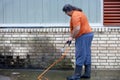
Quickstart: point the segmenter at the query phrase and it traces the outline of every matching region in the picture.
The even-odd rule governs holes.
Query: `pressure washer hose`
[[[45,77],[44,76],[50,68],[51,68],[56,64],[63,60],[68,52],[70,48],[70,46],[68,46],[65,50],[65,51],[59,59],[54,62],[43,72],[38,76],[38,80],[42,80],[44,78],[45,80],[49,80]]]

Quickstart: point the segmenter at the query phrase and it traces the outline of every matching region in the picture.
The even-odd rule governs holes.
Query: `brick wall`
[[[120,69],[120,47],[119,49],[120,45],[120,28],[93,28],[94,33],[95,31],[94,40],[92,46],[92,65],[94,66],[91,66],[95,69]]]
[[[9,67],[15,68],[17,67],[22,68],[20,67],[27,68],[45,68],[61,56],[61,50],[60,50],[64,45],[65,42],[69,36],[69,28],[8,28],[1,28],[0,31],[0,64],[4,64],[4,66]],[[101,27],[99,28],[93,28],[94,33],[95,33],[93,42],[92,43],[92,68],[95,69],[120,69],[120,34],[120,29],[118,28],[107,28]],[[74,51],[74,42],[73,40],[69,53],[65,59],[60,63],[53,68],[70,68],[72,67],[74,62],[75,62]],[[12,57],[12,58],[9,57],[13,56]]]

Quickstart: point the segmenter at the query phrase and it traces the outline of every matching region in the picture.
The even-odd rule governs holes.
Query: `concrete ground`
[[[44,71],[38,70],[0,70],[0,80],[37,80],[37,77]],[[91,74],[91,78],[89,79],[79,79],[82,80],[120,80],[120,70],[93,70]],[[53,71],[48,71],[46,75],[44,76],[46,77],[50,80],[66,80],[66,77],[71,75],[73,72],[74,71],[62,70],[63,71],[57,70],[51,70]]]
[[[11,80],[10,77],[5,76],[1,75],[0,76],[0,80]]]

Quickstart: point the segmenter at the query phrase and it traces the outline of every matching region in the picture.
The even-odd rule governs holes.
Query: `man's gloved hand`
[[[70,47],[70,44],[73,42],[69,40],[65,43],[68,44]]]
[[[67,43],[70,47],[70,45],[72,42],[73,38],[72,37],[68,37],[70,38],[66,41],[66,45]]]

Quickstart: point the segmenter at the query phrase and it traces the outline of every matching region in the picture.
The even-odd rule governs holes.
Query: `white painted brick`
[[[97,54],[95,53],[90,54],[93,56],[97,56]]]
[[[120,63],[120,60],[117,60],[115,61]]]
[[[108,57],[106,56],[102,56],[104,57],[99,57],[99,59],[104,59],[105,60],[106,59],[107,61]]]
[[[56,40],[61,41],[65,40],[62,38],[56,38]]]
[[[101,43],[105,44],[107,42],[105,41],[98,41],[98,43],[100,43],[101,45]]]
[[[99,34],[95,33],[94,36],[95,37],[99,37]]]
[[[116,35],[116,37],[120,38],[120,35]]]
[[[38,34],[37,37],[44,37],[46,36],[43,34],[39,35]],[[37,35],[29,35],[29,37],[36,37],[36,36]]]
[[[19,35],[12,35],[12,37],[19,37]]]
[[[91,68],[94,69],[97,67],[93,65],[92,64]]]
[[[109,44],[112,43],[112,44],[117,42],[115,41],[109,41],[108,39],[107,43]]]
[[[93,47],[97,47],[101,45],[93,43],[92,45]]]
[[[104,47],[99,46],[101,47],[98,47],[98,50],[106,50],[106,47],[102,46]]]
[[[92,63],[97,63],[97,60],[92,60]]]
[[[108,50],[102,50],[98,51],[101,53],[98,54],[102,55],[106,55],[107,52],[108,54]]]
[[[96,37],[95,38],[94,36],[93,41],[98,40],[100,40],[100,38]]]
[[[98,56],[103,57],[107,55],[103,53],[104,54],[99,53]]]
[[[115,47],[109,47],[111,46],[107,47],[108,52],[109,51],[114,50],[117,48]]]
[[[68,38],[70,36],[68,35],[63,35],[64,38]]]
[[[111,62],[115,63],[117,61],[113,60],[107,60],[108,63],[112,63]]]
[[[13,36],[11,35],[4,35],[4,37],[8,37],[9,38]]]
[[[92,53],[99,53],[99,50],[93,50]]]
[[[92,65],[100,65],[100,63],[96,62],[97,63],[93,62]]]
[[[11,43],[9,42],[11,41],[7,40],[3,42],[8,45]]]
[[[113,54],[117,53],[117,50],[110,50],[109,53]]]
[[[57,48],[58,46],[62,48],[64,45],[65,44],[56,44]],[[46,45],[51,46],[51,43],[50,45],[48,44]]]
[[[26,38],[21,38],[21,40],[26,40]]]
[[[114,42],[119,43],[120,43],[120,39],[117,41]]]
[[[98,48],[97,47],[93,47],[92,45],[91,49],[94,50],[98,50]]]
[[[111,38],[109,39],[111,40],[118,40],[118,38],[113,38],[115,37]]]
[[[94,44],[98,43],[98,41],[92,41],[92,44]]]
[[[57,44],[60,43],[61,45],[62,41],[55,41],[53,42]]]
[[[115,65],[117,66],[114,66],[114,68],[120,69],[120,66],[119,65]]]
[[[110,67],[112,64],[112,66],[116,65],[117,67],[118,63],[109,63]]]
[[[4,46],[3,43],[3,41],[0,41],[0,46]]]
[[[98,44],[101,46],[106,47],[110,45],[107,44]]]
[[[31,35],[29,35],[29,37],[33,37],[33,38],[37,36],[33,34]],[[45,36],[45,35],[44,34],[44,36]]]
[[[106,63],[108,61],[106,60],[98,60],[98,62],[102,63]]]
[[[100,38],[100,40],[109,40],[109,38]]]
[[[107,37],[107,35],[99,35],[99,37]]]
[[[110,64],[107,63],[100,63],[100,65],[104,65],[105,66]]]
[[[117,54],[111,54],[113,53],[109,54],[111,53],[107,54],[107,56],[115,56]]]
[[[115,56],[120,56],[120,52],[119,52],[115,54],[117,55]]]
[[[118,60],[119,58],[120,60],[120,54],[116,54]]]
[[[114,31],[113,31],[109,32],[113,35],[115,35],[119,33]]]
[[[92,56],[92,60],[96,60],[100,58],[97,56]]]
[[[107,59],[117,59],[117,57],[112,56],[111,58],[111,56]]]
[[[111,68],[112,70],[113,66],[105,66],[105,68],[109,68],[110,69]]]
[[[109,46],[116,47],[117,47],[117,44],[109,44]]]
[[[120,44],[117,44],[118,47],[120,47]]]
[[[98,69],[104,69],[106,67],[104,66],[97,66]]]
[[[54,35],[54,37],[59,37],[59,38],[63,36],[61,35]]]
[[[53,37],[55,36],[51,34],[50,36],[50,34],[45,36],[49,37]],[[43,36],[44,36],[44,35],[43,34]]]
[[[116,29],[112,29],[112,30],[108,28],[95,28],[95,35],[93,39],[92,46],[92,64],[93,68],[97,69],[110,68],[114,69],[112,68],[120,69],[118,66],[120,66],[120,47],[119,49],[120,45],[120,36],[118,32],[116,32]],[[49,41],[50,39],[49,43],[54,43],[53,45],[58,49],[62,47],[64,42],[68,39],[69,35],[68,30],[69,32],[69,28],[47,28],[41,29],[41,27],[38,31],[38,29],[15,29],[10,30],[6,31],[6,30],[1,31],[2,33],[0,34],[4,35],[3,31],[4,32],[6,32],[4,37],[7,37],[1,39],[3,40],[7,39],[8,42],[10,39],[10,43],[8,43],[1,46],[8,45],[13,47],[21,47],[21,44],[11,44],[17,40],[24,40],[19,42],[25,43],[26,49],[23,49],[21,50],[18,48],[15,50],[20,50],[20,51],[16,52],[16,56],[17,55],[22,52],[22,54],[28,53],[32,53],[31,52],[27,52],[27,50],[31,50],[31,48],[27,48],[30,46],[26,44],[28,40],[28,43],[32,44],[36,42],[39,43],[38,41],[34,41],[30,42],[30,40],[32,40],[37,37],[39,37],[39,39],[40,43],[44,44],[47,38],[43,39],[40,38],[46,37],[50,38]],[[73,43],[71,46],[71,50],[68,52],[71,54],[67,56],[70,56],[66,58],[69,58],[74,55],[75,49],[74,49],[75,47]],[[52,45],[46,45],[48,44],[42,46],[50,47]],[[0,43],[0,45],[4,43],[4,41]],[[9,31],[10,33],[11,34],[6,33]],[[24,36],[24,35],[28,35],[29,36]],[[75,57],[71,57],[74,58],[75,61]],[[14,48],[10,48],[13,49],[14,51]],[[104,31],[107,30],[107,32]],[[10,35],[12,36],[7,36]],[[28,38],[23,38],[26,37]],[[40,53],[42,53],[41,51]]]
[[[110,35],[112,34],[108,35],[108,37],[116,37],[116,35]]]

